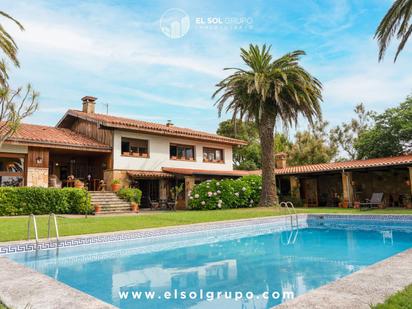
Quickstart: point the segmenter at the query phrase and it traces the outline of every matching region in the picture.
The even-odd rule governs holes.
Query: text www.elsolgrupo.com
[[[175,290],[158,293],[154,291],[118,291],[120,300],[152,300],[156,299],[171,300],[183,300],[187,299],[212,301],[218,299],[231,299],[238,301],[245,299],[251,300],[254,299],[276,299],[289,300],[294,298],[294,293],[290,291],[284,291],[280,292],[276,291],[270,292],[271,291],[266,291],[257,295],[250,291],[245,292],[239,291],[205,291],[202,289],[195,291],[180,291],[175,289]]]

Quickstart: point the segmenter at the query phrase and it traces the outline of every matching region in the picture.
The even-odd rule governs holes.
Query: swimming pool
[[[149,237],[131,240],[65,248],[57,250],[43,250],[7,255],[13,260],[34,269],[68,285],[118,307],[124,308],[270,308],[281,303],[285,295],[290,296],[291,291],[295,297],[412,247],[412,220],[402,217],[383,217],[379,220],[364,216],[350,219],[346,216],[309,216],[301,216],[299,224],[292,227],[290,221],[282,219],[253,220],[235,224],[217,224],[199,228],[187,228],[174,233],[153,234]],[[182,299],[183,292],[187,296]]]

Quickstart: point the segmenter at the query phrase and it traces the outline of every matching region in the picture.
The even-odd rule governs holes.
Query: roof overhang
[[[162,168],[163,171],[168,173],[189,176],[203,175],[206,176],[221,176],[236,177],[240,177],[248,175],[259,175],[262,173],[259,171],[253,171],[231,170],[222,171],[218,170],[205,170],[195,169],[177,168],[173,168],[166,167]]]
[[[111,153],[111,147],[95,147],[87,146],[73,145],[61,143],[56,143],[44,142],[28,140],[12,138],[7,140],[3,143],[13,145],[15,145],[30,146],[44,148],[63,149],[68,149],[89,152],[94,152]]]
[[[173,178],[174,176],[173,174],[165,172],[159,171],[150,171],[134,170],[130,170],[126,172],[130,177],[143,179],[145,178],[149,179],[154,178]]]

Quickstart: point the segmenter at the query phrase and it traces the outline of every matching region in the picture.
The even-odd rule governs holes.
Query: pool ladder
[[[34,234],[36,243],[36,247],[38,245],[39,241],[38,235],[37,222],[36,218],[34,214],[30,214],[28,222],[28,231],[27,236],[28,240],[30,240],[31,222],[33,222]],[[50,243],[51,222],[53,218],[56,237],[56,240],[58,243],[59,239],[59,231],[58,227],[57,218],[55,214],[54,213],[50,213],[48,220],[48,239]]]
[[[295,223],[297,227],[299,223],[298,219],[298,215],[292,202],[288,201],[285,201],[280,203],[280,207],[285,208],[288,212],[290,216],[291,227],[292,226],[293,228],[293,219],[295,219]]]

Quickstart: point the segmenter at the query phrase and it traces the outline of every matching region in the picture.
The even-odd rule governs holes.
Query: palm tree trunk
[[[259,133],[261,145],[262,153],[262,189],[260,201],[260,206],[274,206],[277,202],[277,195],[275,175],[274,139],[275,118],[272,114],[268,112],[264,112],[260,120],[259,129]]]

